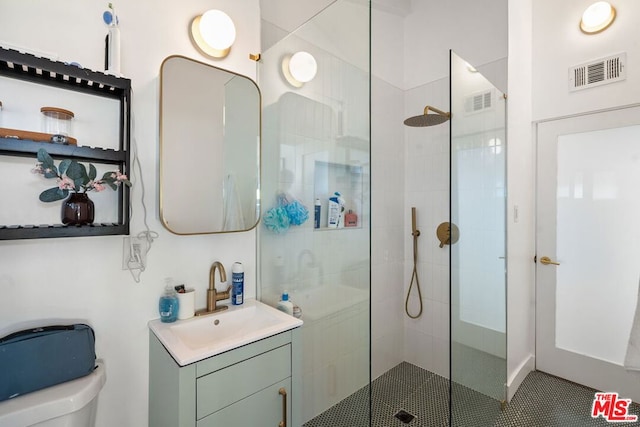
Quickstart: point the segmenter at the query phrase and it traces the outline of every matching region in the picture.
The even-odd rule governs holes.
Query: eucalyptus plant
[[[91,191],[101,192],[108,187],[115,190],[122,184],[131,187],[131,183],[126,176],[118,170],[105,172],[101,178],[97,179],[97,170],[93,164],[89,164],[88,169],[84,164],[72,159],[62,159],[56,168],[53,158],[42,148],[37,151],[37,158],[38,162],[32,172],[37,174],[41,174],[46,178],[51,179],[56,178],[57,182],[57,186],[45,190],[39,195],[39,199],[43,202],[51,202],[65,199],[71,192],[84,193]]]

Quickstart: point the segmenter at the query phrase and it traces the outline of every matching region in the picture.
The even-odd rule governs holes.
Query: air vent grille
[[[493,94],[491,90],[489,91],[475,94],[468,96],[465,100],[465,113],[474,113],[493,108]]]
[[[569,90],[574,91],[602,85],[626,79],[626,52],[620,54],[600,59],[587,63],[569,68]]]

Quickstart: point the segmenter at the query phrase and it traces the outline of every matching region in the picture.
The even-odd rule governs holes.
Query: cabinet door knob
[[[279,427],[286,427],[287,425],[287,392],[285,388],[284,387],[279,389],[279,393],[282,397],[283,407],[283,417],[282,415],[283,420],[279,423]]]

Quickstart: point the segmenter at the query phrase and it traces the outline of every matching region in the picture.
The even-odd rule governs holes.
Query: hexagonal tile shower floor
[[[640,422],[634,423],[610,423],[602,418],[594,419],[590,417],[595,390],[539,372],[531,372],[507,407],[495,420],[497,401],[460,385],[454,385],[454,400],[466,411],[458,411],[454,420],[456,427],[579,427],[621,425],[621,427],[640,426]],[[447,379],[408,363],[403,362],[374,380],[371,385],[372,405],[371,427],[447,427],[449,415],[449,385]],[[302,427],[369,427],[369,387],[364,387],[329,409],[306,423]],[[640,416],[640,405],[633,403],[628,413]]]

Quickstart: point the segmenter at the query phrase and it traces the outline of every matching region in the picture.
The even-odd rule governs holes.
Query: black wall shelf
[[[5,155],[27,157],[33,157],[35,163],[35,155],[40,148],[44,148],[53,158],[74,158],[81,161],[100,161],[104,163],[125,163],[127,154],[128,153],[111,149],[96,148],[83,146],[79,147],[74,145],[66,145],[46,143],[27,140],[18,140],[10,138],[0,138],[0,155]]]
[[[6,48],[0,47],[0,76],[64,89],[104,98],[116,99],[120,102],[119,127],[119,146],[117,150],[97,147],[53,144],[12,138],[0,138],[0,156],[32,157],[35,165],[37,151],[42,147],[54,158],[73,158],[77,160],[116,165],[122,173],[130,175],[130,155],[129,151],[131,122],[130,118],[131,80],[79,67]],[[124,235],[129,234],[129,188],[123,185],[118,188],[118,223],[104,223],[85,226],[69,226],[60,224],[46,225],[0,225],[0,240],[5,240],[89,236]]]
[[[100,96],[120,99],[125,96],[129,96],[131,85],[130,80],[64,63],[13,50],[0,47],[0,75],[16,78],[22,80]]]
[[[41,238],[74,237],[85,236],[94,236],[117,235],[129,234],[128,225],[123,224],[105,223],[97,224],[95,223],[91,225],[79,226],[72,226],[60,224],[24,225],[0,226],[0,240],[34,239]]]

